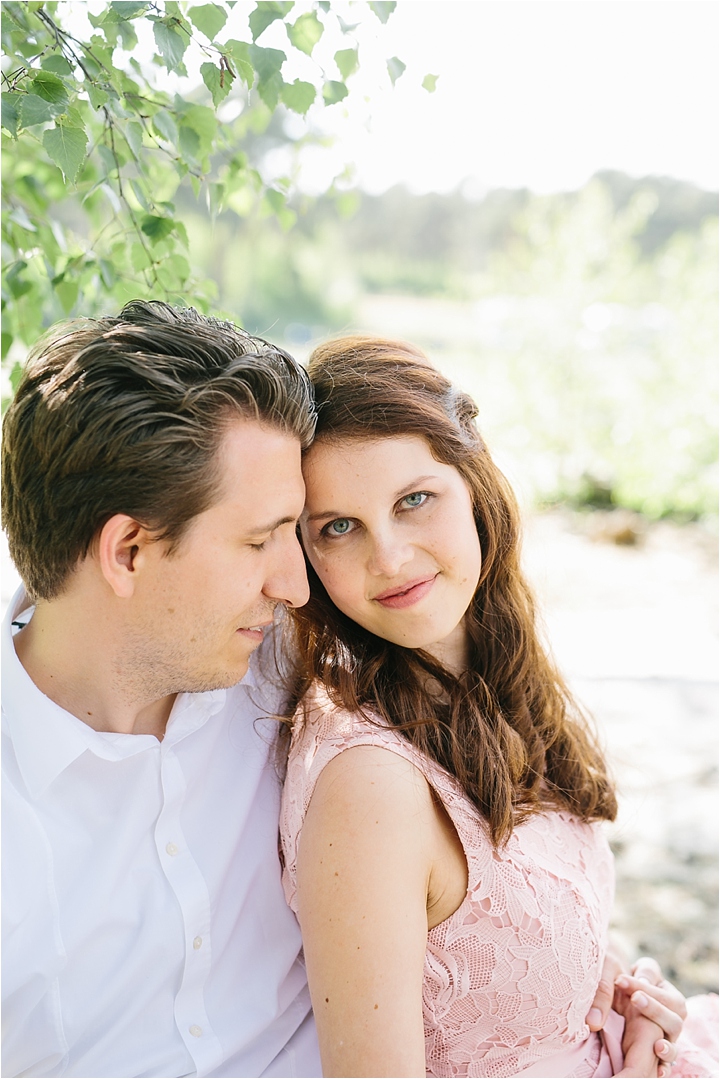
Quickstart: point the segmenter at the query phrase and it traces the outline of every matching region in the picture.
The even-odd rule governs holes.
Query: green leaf
[[[126,140],[134,157],[138,158],[142,149],[143,129],[141,124],[135,121],[131,121],[124,127],[124,132]]]
[[[358,66],[358,49],[344,49],[336,52],[334,58],[343,79],[346,79],[356,71]]]
[[[94,109],[100,109],[108,100],[108,95],[105,90],[93,83],[86,83],[85,87],[90,103]]]
[[[21,276],[23,270],[27,269],[27,263],[23,260],[18,260],[6,274],[5,279],[13,297],[17,299],[32,290],[33,285]]]
[[[287,27],[287,32],[292,45],[309,56],[324,32],[324,27],[312,10],[300,16],[295,23]]]
[[[196,28],[200,31],[212,42],[227,20],[227,14],[218,4],[209,3],[200,6],[192,7],[188,12],[188,16]]]
[[[232,85],[233,75],[230,71],[218,68],[214,63],[206,62],[201,65],[200,70],[204,82],[212,96],[214,106],[216,107],[226,98],[230,91]]]
[[[286,197],[282,192],[272,189],[268,189],[265,194],[265,202],[272,212],[277,218],[284,231],[288,231],[295,223],[297,219],[295,212],[288,207]]]
[[[63,126],[77,128],[84,131],[85,125],[81,114],[78,108],[70,107],[67,108],[62,116]]]
[[[148,214],[144,216],[141,222],[141,231],[146,234],[153,245],[166,238],[174,230],[174,223],[171,219]]]
[[[0,336],[1,344],[1,353],[2,359],[5,359],[13,342],[13,336],[11,333],[3,331]],[[17,387],[13,385],[13,390],[15,391]],[[17,363],[15,366],[19,366]]]
[[[397,5],[396,0],[370,0],[369,5],[370,8],[380,20],[385,25],[390,17]]]
[[[250,47],[248,43],[234,39],[230,39],[223,46],[223,51],[232,58],[237,68],[239,77],[243,79],[247,86],[251,87],[255,78],[255,71],[249,57],[249,51]]]
[[[201,145],[200,138],[196,131],[191,127],[181,123],[179,130],[178,146],[182,155],[193,163],[197,163],[201,155]]]
[[[41,68],[46,71],[49,71],[58,75],[72,75],[73,69],[63,55],[53,53],[43,58],[41,62]]]
[[[40,70],[32,80],[33,92],[46,101],[63,106],[67,105],[69,99],[67,89],[62,80],[56,75],[50,72]]]
[[[252,45],[248,51],[253,65],[258,75],[258,94],[271,111],[274,111],[284,84],[280,71],[282,65],[286,58],[286,54],[282,50],[267,49]]]
[[[19,100],[23,95],[18,94],[2,93],[2,127],[9,131],[13,136],[17,136],[18,124],[18,108]]]
[[[177,290],[182,288],[190,274],[190,268],[186,259],[180,255],[171,255],[164,258],[157,267],[157,273],[160,284],[168,291]]]
[[[85,131],[74,127],[70,128],[57,123],[54,128],[47,130],[43,136],[43,144],[48,155],[51,159],[62,171],[66,181],[75,182],[85,159],[85,152],[88,140]]]
[[[213,220],[224,207],[224,201],[226,190],[224,183],[212,183],[208,185],[208,206]]]
[[[156,44],[159,52],[162,56],[168,71],[177,68],[181,63],[189,41],[188,35],[177,29],[176,20],[153,19],[153,31]]]
[[[130,182],[132,190],[139,204],[145,211],[149,213],[151,208],[148,202],[144,188],[137,180],[133,179]]]
[[[435,92],[436,87],[439,76],[437,75],[427,74],[422,81],[422,87],[430,93]]]
[[[138,242],[131,246],[130,256],[133,269],[137,272],[147,269],[152,263],[151,259],[142,244]]]
[[[331,105],[342,101],[348,94],[348,90],[344,83],[333,80],[328,80],[323,87],[323,95],[326,105]]]
[[[104,164],[105,170],[108,176],[117,170],[118,165],[111,149],[100,142],[96,149],[98,155]],[[124,163],[124,159],[118,152],[118,159],[120,164]]]
[[[177,125],[173,117],[169,111],[164,109],[157,112],[153,118],[153,125],[158,134],[167,141],[175,145],[178,143],[178,130]]]
[[[37,233],[37,227],[30,219],[24,207],[20,205],[8,214],[8,218],[25,230],[31,232]]]
[[[248,51],[250,61],[258,75],[259,82],[265,81],[280,73],[281,68],[287,57],[284,51],[251,45]]]
[[[130,20],[136,18],[145,13],[149,5],[144,2],[133,2],[133,0],[112,0],[110,7],[122,20]]]
[[[182,119],[182,126],[193,130],[199,138],[201,153],[206,154],[212,150],[214,140],[216,136],[218,123],[214,112],[210,107],[192,105],[185,112]]]
[[[280,96],[282,101],[287,107],[304,116],[315,100],[317,92],[315,86],[309,83],[300,80],[296,80],[291,84],[284,84],[282,88]]]
[[[189,250],[189,238],[184,224],[178,219],[175,224],[175,231],[179,241],[185,248],[187,250]]]
[[[62,307],[66,315],[70,313],[78,298],[79,288],[79,282],[76,280],[67,280],[63,278],[54,285],[54,289],[60,301]]]
[[[103,284],[106,289],[110,291],[117,280],[117,274],[112,262],[103,258],[99,259],[100,276]]]
[[[293,2],[279,2],[279,0],[260,0],[249,16],[249,23],[254,42],[272,22],[283,18],[294,7]]]
[[[387,62],[387,67],[393,86],[406,69],[406,64],[397,57],[392,57]]]
[[[24,367],[17,361],[13,366],[13,368],[10,374],[10,382],[14,394],[17,390],[24,373]],[[2,335],[6,337],[10,335]]]

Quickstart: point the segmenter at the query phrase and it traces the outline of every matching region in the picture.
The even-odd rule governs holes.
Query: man
[[[289,356],[222,323],[161,305],[136,302],[119,317],[60,331],[32,359],[4,427],[4,521],[13,557],[36,609],[31,619],[24,597],[15,607],[15,652],[5,641],[3,679],[8,733],[5,786],[4,1074],[107,1076],[316,1076],[320,1073],[297,926],[283,899],[277,856],[278,779],[267,758],[275,724],[256,720],[277,706],[270,684],[256,685],[247,664],[279,604],[303,604],[308,586],[294,528],[304,497],[299,456],[312,437],[315,416],[307,377]]]
[[[57,330],[33,355],[3,427],[4,527],[27,592],[15,597],[3,631],[4,886],[4,1076],[317,1076],[321,1075],[296,922],[283,901],[277,852],[279,782],[272,752],[280,697],[271,675],[249,659],[271,624],[276,607],[304,604],[308,586],[294,527],[305,497],[299,461],[314,429],[313,401],[306,375],[287,354],[228,325],[166,304],[135,301],[118,317],[84,322]]]

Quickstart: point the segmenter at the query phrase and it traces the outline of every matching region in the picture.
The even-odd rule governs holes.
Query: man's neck
[[[117,627],[110,625],[108,619],[89,619],[80,599],[74,595],[64,595],[56,599],[39,603],[30,622],[16,634],[14,640],[17,656],[31,679],[46,696],[96,731],[135,734],[150,734],[162,740],[175,697],[174,693],[156,700],[144,699],[130,672],[123,671],[119,655]]]

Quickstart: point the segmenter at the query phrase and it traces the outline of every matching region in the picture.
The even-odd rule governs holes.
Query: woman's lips
[[[431,589],[435,582],[437,574],[430,577],[412,581],[400,587],[385,591],[373,599],[385,608],[400,609],[411,606],[420,601]]]

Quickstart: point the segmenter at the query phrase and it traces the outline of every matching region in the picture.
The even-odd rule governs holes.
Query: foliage
[[[177,207],[187,188],[204,201],[212,217],[223,211],[244,217],[260,207],[288,230],[296,220],[288,201],[291,177],[265,181],[248,149],[277,116],[292,112],[303,118],[311,107],[330,107],[344,99],[359,60],[353,26],[344,23],[327,0],[292,2],[264,0],[251,6],[247,20],[236,3],[116,2],[77,4],[34,0],[2,3],[3,78],[2,115],[4,221],[3,225],[2,356],[11,363],[13,383],[20,373],[19,358],[45,327],[63,316],[113,310],[134,295],[149,295],[182,303],[187,296],[206,310],[216,295],[212,280],[196,280],[187,231]],[[387,22],[395,3],[357,4],[358,16]],[[312,54],[324,35],[340,44],[333,60],[320,62]],[[393,57],[392,81],[399,76],[401,62]],[[274,47],[259,43],[267,30]],[[298,141],[310,138],[308,123]]]
[[[413,196],[397,189],[378,196],[348,193],[343,207],[356,213],[342,219],[337,200],[320,199],[304,210],[299,202],[297,228],[283,237],[273,220],[223,223],[224,252],[200,217],[187,215],[196,253],[216,276],[224,305],[242,314],[251,329],[284,338],[293,351],[333,330],[357,329],[415,341],[479,400],[482,428],[517,488],[530,500],[629,507],[650,517],[703,518],[714,514],[717,497],[717,196],[681,182],[603,174],[578,192],[541,197],[525,192],[490,192],[481,202],[458,194]]]

